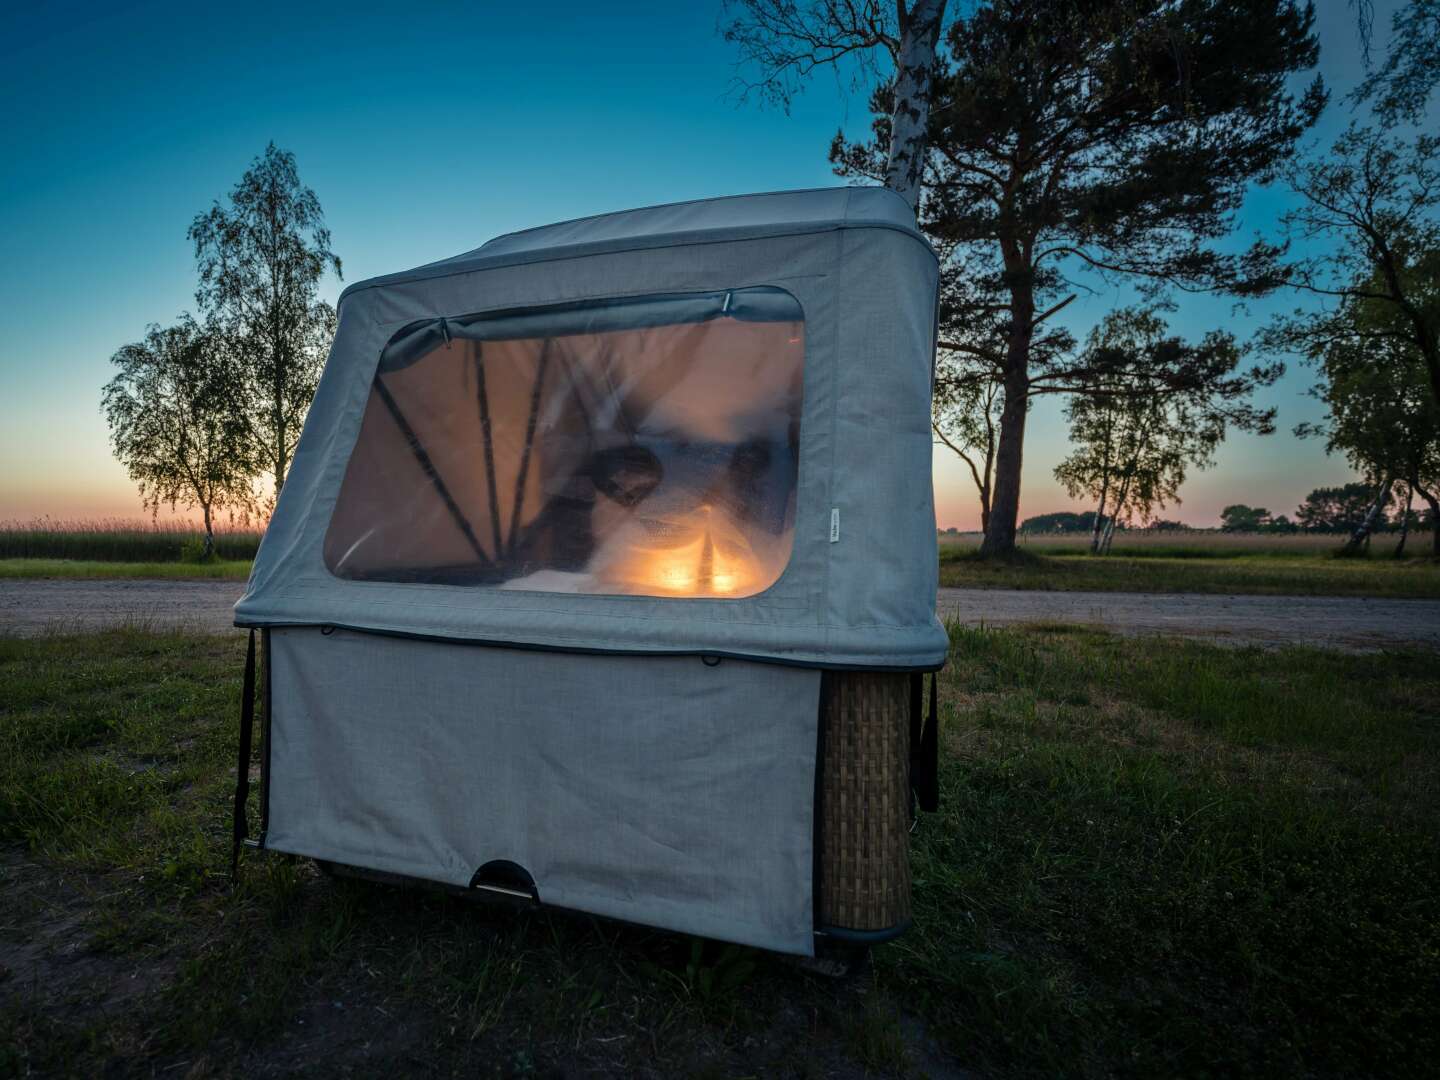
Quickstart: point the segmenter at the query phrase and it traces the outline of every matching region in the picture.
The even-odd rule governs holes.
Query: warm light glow
[[[678,531],[686,538],[672,545],[637,547],[611,572],[621,583],[641,587],[647,591],[682,596],[722,596],[744,593],[756,583],[759,573],[753,559],[747,554],[740,554],[715,541],[709,507],[703,506]]]

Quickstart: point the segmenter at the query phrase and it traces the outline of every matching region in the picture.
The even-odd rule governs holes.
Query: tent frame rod
[[[470,522],[458,505],[421,441],[378,374],[373,383],[376,392],[400,430],[417,462],[442,499],[453,520],[486,568],[495,568],[496,564],[483,549]]]
[[[497,559],[501,558],[504,550],[499,507],[493,445],[492,424],[489,406],[485,366],[482,342],[475,342],[474,363],[477,380],[477,392],[479,415],[483,437],[483,452],[488,489],[489,507],[492,521],[494,545]]]
[[[536,431],[542,392],[552,347],[552,339],[547,337],[542,345],[532,388],[526,435],[516,482],[506,555],[513,557],[519,533],[525,488]]]

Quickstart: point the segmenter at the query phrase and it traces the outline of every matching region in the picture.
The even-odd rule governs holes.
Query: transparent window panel
[[[804,320],[797,302],[781,289],[755,288],[700,295],[646,297],[415,324],[398,334],[382,356],[325,541],[325,564],[340,578],[582,593],[728,598],[751,596],[775,583],[789,559],[793,543],[804,349]]]

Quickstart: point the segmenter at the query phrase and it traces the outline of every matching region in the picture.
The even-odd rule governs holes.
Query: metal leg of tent
[[[479,414],[483,437],[483,447],[495,551],[497,560],[503,557],[503,546],[495,469],[492,430],[482,344],[477,341],[475,349],[475,363]]]
[[[542,345],[532,392],[526,435],[517,478],[506,554],[513,555],[521,519],[525,487],[536,430],[541,397],[552,344],[548,337]]]
[[[399,428],[417,462],[440,496],[457,526],[484,565],[490,569],[496,565],[484,550],[474,532],[472,525],[459,507],[418,436],[379,377],[374,382],[375,390]]]

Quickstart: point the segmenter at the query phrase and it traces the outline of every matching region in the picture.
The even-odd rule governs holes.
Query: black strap
[[[916,754],[921,740],[923,719],[922,702],[924,676],[923,672],[912,672],[910,677],[909,718],[909,745],[912,762]]]
[[[928,716],[922,720],[921,705],[924,674],[913,673],[911,683],[911,715],[910,720],[911,746],[910,777],[912,790],[919,809],[926,812],[936,812],[939,805],[938,761],[938,673],[931,674]]]
[[[247,808],[254,721],[254,699],[256,656],[255,630],[250,630],[244,674],[240,715],[240,729],[236,787],[233,812],[233,839],[231,869],[232,881],[236,877],[241,848],[248,836]]]

